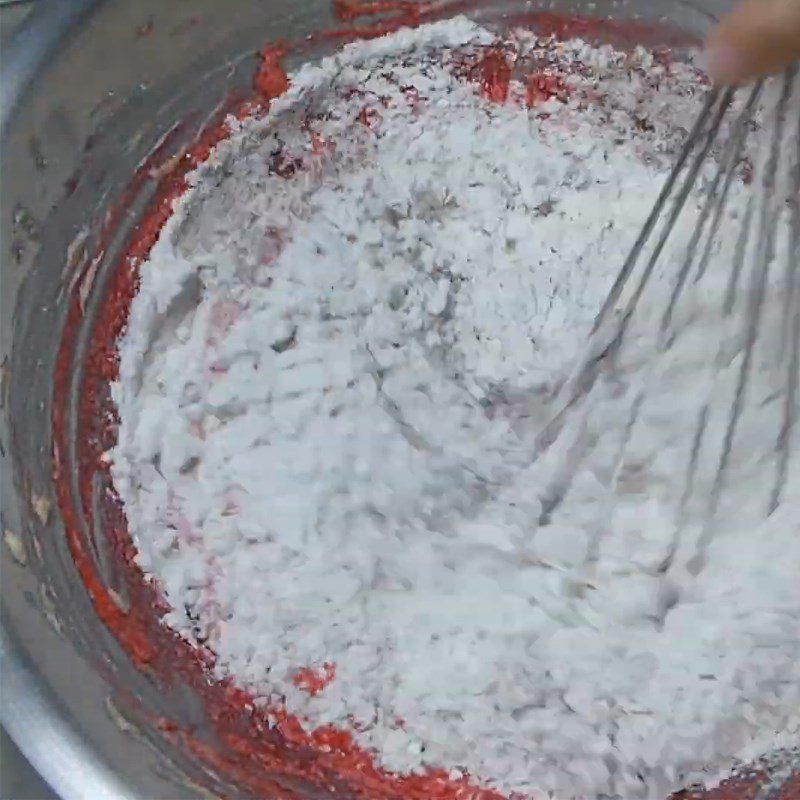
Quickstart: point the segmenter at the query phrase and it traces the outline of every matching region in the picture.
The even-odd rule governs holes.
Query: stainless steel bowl
[[[169,0],[107,0],[42,0],[4,53],[0,105],[2,128],[2,195],[0,324],[2,379],[0,422],[0,477],[2,492],[2,721],[29,759],[63,799],[209,797],[208,792],[233,797],[252,797],[177,746],[153,721],[165,716],[204,732],[203,704],[179,682],[167,689],[137,668],[97,617],[67,548],[52,477],[51,406],[54,364],[66,313],[66,293],[78,251],[95,251],[106,213],[121,196],[137,166],[181,119],[193,121],[169,140],[174,152],[196,134],[211,110],[250,86],[257,48],[266,40],[297,39],[335,25],[329,0]],[[633,0],[548,2],[525,5],[628,18],[663,19],[701,34],[729,1]],[[105,279],[155,183],[150,179],[130,194],[105,246],[77,333],[79,352],[86,328],[102,301]],[[108,581],[114,583],[113,557],[100,530],[83,531]],[[503,11],[522,7],[516,3],[481,5],[480,14],[500,18]],[[319,45],[307,58],[335,45]]]

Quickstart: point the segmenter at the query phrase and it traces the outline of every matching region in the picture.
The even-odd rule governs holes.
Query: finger
[[[709,38],[706,52],[707,68],[710,76],[717,82],[728,84],[738,84],[752,78],[774,73],[779,71],[800,56],[800,0],[749,0],[739,6],[723,20]]]

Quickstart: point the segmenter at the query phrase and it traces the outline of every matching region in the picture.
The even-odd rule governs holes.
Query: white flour
[[[507,46],[519,56],[586,65],[567,78],[572,99],[522,107],[518,84],[505,104],[489,103],[456,72],[492,35],[461,18],[357,45],[297,74],[266,120],[241,123],[200,169],[141,272],[141,284],[120,349],[122,378],[112,389],[122,418],[112,468],[144,570],[156,580],[173,608],[167,624],[216,654],[215,671],[298,715],[308,727],[331,722],[351,730],[388,770],[412,771],[435,765],[531,796],[657,798],[696,779],[715,781],[741,759],[796,740],[800,723],[799,465],[791,460],[782,505],[763,522],[764,488],[774,473],[777,316],[769,314],[719,515],[720,526],[699,576],[688,573],[719,449],[702,454],[673,570],[657,571],[669,551],[697,409],[722,334],[712,307],[730,271],[730,252],[720,253],[675,320],[680,342],[662,358],[654,355],[648,320],[660,309],[679,251],[667,252],[652,301],[615,373],[599,381],[586,415],[575,419],[547,455],[532,464],[532,440],[553,409],[549,401],[571,370],[603,297],[644,219],[700,103],[691,66],[662,68],[643,50],[631,56],[577,42],[541,44],[522,32]],[[315,696],[293,684],[298,668],[336,664],[335,680]],[[655,386],[619,465],[619,445],[640,380]],[[577,446],[584,455],[562,503],[549,515],[545,506]],[[732,388],[741,353],[712,385],[720,397]],[[736,179],[730,215],[741,214],[748,189]],[[733,247],[738,224],[726,216],[725,246]],[[720,435],[724,414],[710,426],[709,441]],[[778,270],[769,290],[781,297]]]

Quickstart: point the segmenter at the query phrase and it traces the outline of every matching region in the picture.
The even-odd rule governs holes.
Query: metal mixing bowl
[[[206,790],[232,797],[250,797],[241,787],[232,786],[180,749],[151,720],[165,716],[202,729],[203,706],[189,691],[176,684],[168,692],[136,668],[96,615],[67,548],[52,479],[51,406],[54,363],[66,312],[66,291],[78,247],[93,253],[107,210],[118,200],[138,165],[178,120],[195,120],[169,140],[173,153],[194,136],[209,112],[236,91],[250,87],[256,51],[264,40],[297,39],[334,25],[330,0],[117,0],[42,0],[4,53],[0,105],[2,128],[2,245],[0,315],[2,382],[0,421],[0,478],[2,485],[2,719],[15,741],[62,798],[175,798],[207,796]],[[701,35],[728,0],[688,1],[550,2],[540,6],[590,14],[664,19]],[[80,338],[102,299],[104,279],[154,186],[151,179],[136,188],[110,234],[77,333]],[[101,530],[85,530],[86,539],[112,583],[114,571]],[[498,17],[503,8],[493,4],[480,12]],[[124,694],[127,714],[119,714]]]

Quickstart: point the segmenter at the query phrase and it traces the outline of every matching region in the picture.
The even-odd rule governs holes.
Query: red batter
[[[138,271],[171,213],[173,200],[187,190],[185,176],[205,160],[214,146],[229,133],[221,119],[178,159],[165,158],[170,141],[164,139],[138,171],[115,208],[107,216],[99,247],[101,251],[129,202],[154,175],[160,176],[155,198],[133,232],[111,280],[94,326],[78,392],[80,399],[75,460],[71,459],[67,420],[67,400],[76,371],[75,347],[83,313],[79,278],[73,281],[66,323],[56,363],[53,394],[53,444],[54,476],[70,551],[99,617],[124,647],[136,666],[162,687],[185,684],[202,697],[216,744],[164,718],[152,721],[165,735],[228,781],[260,797],[281,800],[336,797],[369,800],[503,800],[496,792],[480,788],[468,777],[451,782],[443,769],[419,776],[394,776],[377,769],[371,756],[356,746],[348,733],[325,727],[306,734],[294,717],[279,713],[277,726],[271,726],[264,711],[256,709],[252,696],[228,683],[209,678],[213,654],[196,650],[159,622],[165,604],[134,562],[134,549],[120,504],[109,498],[102,509],[102,526],[115,556],[131,604],[123,608],[101,580],[82,522],[92,523],[96,481],[110,489],[111,482],[103,455],[115,441],[117,419],[107,388],[118,372],[116,342],[124,327],[130,302],[137,289]],[[346,22],[372,14],[392,15],[360,27],[335,30],[326,35],[338,38],[367,38],[449,14],[463,3],[418,4],[405,0],[379,0],[362,4],[354,0],[333,0],[338,17]],[[638,23],[613,23],[552,14],[527,14],[511,21],[551,34],[641,43],[653,38],[653,29]],[[261,52],[261,63],[254,80],[255,95],[229,109],[241,118],[264,113],[272,99],[285,91],[289,81],[279,62],[287,48],[267,44]],[[507,98],[511,69],[501,50],[487,50],[479,62],[465,65],[466,78],[480,85],[485,97],[501,103]],[[748,778],[710,791],[686,791],[674,796],[683,800],[756,800],[763,776],[756,771]],[[558,77],[534,71],[528,80],[527,101],[530,106],[550,97],[563,97],[565,89]],[[335,677],[334,664],[317,671],[298,669],[294,684],[314,695]],[[800,774],[795,774],[773,800],[800,800]],[[79,494],[75,498],[70,475],[77,469]],[[686,43],[686,37],[677,33],[670,44]]]

